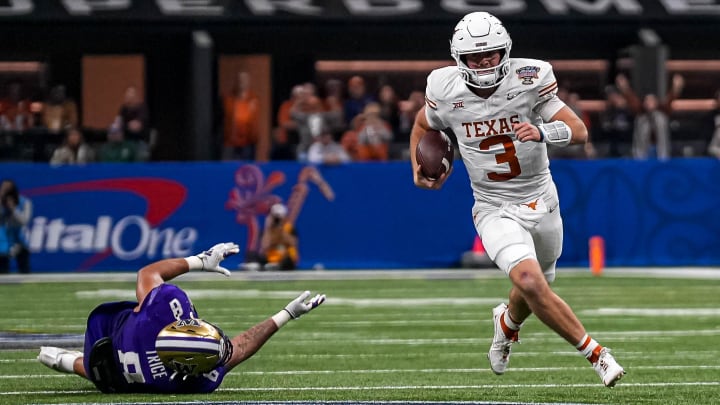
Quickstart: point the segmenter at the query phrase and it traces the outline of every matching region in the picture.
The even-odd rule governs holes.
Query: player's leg
[[[44,365],[57,371],[68,373],[73,373],[83,377],[86,377],[85,369],[83,363],[83,353],[78,351],[74,351],[56,347],[42,346],[39,354],[37,358]]]
[[[82,377],[87,378],[88,378],[84,365],[84,356],[79,356],[81,357],[76,358],[73,364],[73,369],[75,373],[76,374]]]
[[[534,257],[532,236],[516,222],[508,218],[500,217],[499,213],[495,212],[486,215],[478,221],[478,230],[489,257],[493,260],[500,269],[507,273],[518,261]],[[514,285],[510,292],[508,305],[502,303],[493,309],[493,319],[494,331],[493,340],[488,355],[492,371],[497,374],[503,374],[509,363],[512,344],[518,340],[518,332],[523,322],[531,313],[530,309],[520,291]]]
[[[532,314],[532,312],[530,308],[520,292],[513,286],[509,294],[508,312],[510,317],[515,323],[520,324]]]
[[[538,261],[534,259],[525,259],[510,269],[509,275],[514,287],[536,317],[570,343],[575,344],[585,335],[585,329],[566,302],[559,297],[550,287],[542,272]]]
[[[566,302],[559,297],[550,287],[549,283],[555,280],[555,264],[562,251],[562,220],[557,209],[549,213],[528,233],[531,237],[534,256],[510,264],[509,275],[516,293],[522,297],[529,308],[539,319],[571,344],[576,344],[585,334],[585,329]]]
[[[601,345],[586,333],[585,329],[568,304],[553,291],[540,271],[538,262],[527,258],[510,270],[510,277],[514,285],[525,300],[536,317],[571,344],[587,358],[606,386],[611,387],[625,374],[624,370],[616,361],[606,348]]]
[[[595,367],[596,371],[600,369],[598,364],[610,364],[609,372],[599,373],[605,385],[612,386],[622,375],[623,371],[610,355],[602,351],[602,347],[585,333],[585,329],[566,302],[551,289],[548,281],[554,280],[555,262],[561,252],[562,238],[562,222],[557,211],[549,214],[533,231],[533,235],[513,220],[495,215],[491,215],[481,219],[479,228],[489,255],[501,269],[508,273],[513,285],[510,294],[509,307],[502,304],[493,310],[495,334],[488,355],[492,370],[497,374],[503,374],[509,362],[512,343],[518,339],[518,332],[523,322],[531,313],[535,313],[540,320],[582,352]]]
[[[480,225],[479,230],[483,236],[483,243],[489,256],[501,270],[508,274],[515,265],[525,259],[535,259],[534,242],[530,233],[513,220],[493,214],[484,219]],[[532,311],[517,287],[513,285],[509,294],[508,311],[513,323],[520,324],[531,315]]]
[[[612,386],[623,376],[624,370],[614,359],[605,348],[587,334],[584,327],[569,305],[548,286],[549,292],[548,303],[543,304],[544,300],[531,300],[549,307],[532,308],[537,317],[581,352],[593,366],[605,385]],[[535,244],[537,259],[545,280],[550,284],[555,280],[555,267],[562,250],[563,228],[559,209],[556,209],[545,217],[531,233]],[[540,292],[537,294],[542,295],[547,294]]]

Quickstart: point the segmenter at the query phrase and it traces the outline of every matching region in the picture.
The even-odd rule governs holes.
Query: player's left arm
[[[529,122],[521,122],[513,125],[513,129],[519,142],[527,142],[529,141],[542,142],[558,146],[566,146],[570,144],[582,144],[586,143],[588,136],[588,131],[586,126],[573,110],[566,106],[562,106],[548,121],[538,125],[535,125]]]
[[[556,146],[566,146],[570,144],[583,144],[587,142],[588,130],[581,118],[557,96],[558,85],[551,65],[545,62],[540,62],[540,77],[534,90],[537,98],[532,110],[542,119],[542,123],[536,125],[530,122],[523,122],[513,125],[516,137],[521,142],[531,141],[542,142]]]
[[[318,294],[311,299],[307,300],[311,295],[310,291],[305,291],[285,306],[285,308],[273,316],[259,323],[230,340],[233,347],[233,352],[229,361],[225,364],[225,368],[228,372],[236,366],[251,357],[282,327],[291,320],[296,319],[317,307],[325,301],[326,297],[324,294]]]
[[[185,273],[192,271],[204,271],[221,273],[226,276],[230,276],[230,272],[225,268],[220,266],[220,262],[229,256],[239,252],[239,245],[229,242],[217,244],[208,250],[204,251],[197,255],[184,258],[175,258],[160,260],[142,268],[137,274],[136,293],[138,304],[135,308],[135,312],[139,311],[146,296],[156,287]]]
[[[582,119],[568,106],[563,106],[559,111],[552,116],[550,122],[560,121],[567,125],[570,129],[571,133],[571,138],[569,144],[583,144],[587,142],[588,136],[588,130]]]

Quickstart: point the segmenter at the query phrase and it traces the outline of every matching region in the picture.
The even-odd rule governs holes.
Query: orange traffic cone
[[[592,274],[599,277],[602,273],[605,266],[605,248],[604,239],[600,236],[592,236],[589,240],[589,263]]]

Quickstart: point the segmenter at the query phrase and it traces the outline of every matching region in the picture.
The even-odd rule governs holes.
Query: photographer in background
[[[288,210],[286,206],[280,202],[271,207],[270,214],[266,217],[264,230],[261,242],[261,256],[264,270],[295,270],[298,260],[298,239],[293,225],[286,220]]]
[[[28,198],[21,196],[15,183],[11,180],[2,180],[0,187],[0,273],[9,273],[10,265],[10,258],[14,257],[17,263],[19,273],[30,273],[29,256],[30,256],[26,238],[26,228],[32,216],[32,202]]]
[[[248,257],[242,268],[249,271],[266,270],[270,271],[275,270],[295,270],[297,266],[299,257],[298,250],[298,239],[293,224],[287,220],[288,210],[284,204],[280,203],[276,203],[271,208],[269,213],[266,218],[262,236],[260,243],[260,248],[259,252],[248,252]]]

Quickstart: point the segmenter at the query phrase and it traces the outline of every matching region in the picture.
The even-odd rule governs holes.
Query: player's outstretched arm
[[[231,340],[233,347],[233,355],[225,366],[228,371],[252,356],[269,340],[271,336],[292,319],[296,319],[314,309],[324,302],[326,298],[324,294],[318,294],[308,301],[311,292],[306,291],[285,306],[285,308],[270,318],[252,327]]]
[[[134,309],[138,311],[144,299],[151,290],[167,281],[171,280],[180,275],[192,271],[201,271],[216,272],[230,277],[230,271],[225,268],[220,266],[220,262],[227,257],[239,252],[239,246],[234,243],[228,242],[217,244],[207,250],[202,252],[197,255],[184,258],[176,258],[160,260],[142,268],[137,274],[136,295],[139,305]]]

